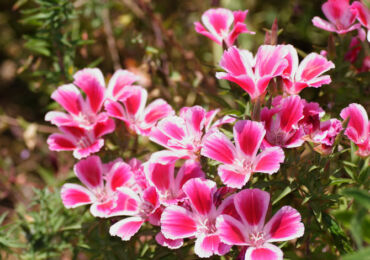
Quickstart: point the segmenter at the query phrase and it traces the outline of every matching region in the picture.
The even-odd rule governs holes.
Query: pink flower
[[[342,124],[339,120],[335,119],[330,119],[328,120],[320,123],[320,127],[319,130],[311,134],[311,139],[313,143],[319,144],[319,145],[315,147],[315,150],[321,153],[326,154],[330,154],[332,151],[335,140],[337,136],[340,132],[342,129]]]
[[[370,11],[366,6],[366,5],[361,2],[357,1],[354,1],[351,6],[351,8],[357,10],[357,19],[368,31],[367,35],[367,39],[370,43]]]
[[[84,69],[77,72],[74,76],[74,85],[70,84],[61,86],[51,94],[51,98],[60,104],[68,113],[53,111],[48,112],[45,116],[45,120],[50,122],[58,126],[73,126],[83,128],[87,130],[94,128],[95,124],[106,120],[107,116],[105,113],[99,113],[105,98],[105,83],[104,78],[100,70],[95,68],[96,69]],[[87,95],[85,100],[80,91],[76,86],[77,86]]]
[[[304,141],[302,138],[304,136],[304,132],[303,128],[299,126],[299,122],[303,117],[303,102],[299,96],[290,96],[286,98],[277,97],[273,99],[273,107],[270,109],[266,108],[266,107],[261,110],[261,121],[265,123],[266,135],[264,140],[263,145],[268,147],[271,146],[278,146],[286,148],[291,148],[298,147],[302,145]]]
[[[233,12],[227,9],[222,8],[210,9],[205,12],[202,16],[202,21],[204,26],[199,22],[194,22],[196,32],[197,32],[209,38],[214,41],[221,46],[224,42],[228,47],[232,46],[239,34],[243,33],[247,33],[254,34],[254,32],[249,31],[244,23],[248,10],[244,11],[235,11]],[[234,27],[231,29],[233,23]]]
[[[269,204],[270,197],[267,192],[257,189],[243,190],[234,196],[234,203],[236,210],[240,216],[240,220],[228,215],[222,215],[218,217],[216,226],[219,232],[220,237],[223,242],[229,245],[248,246],[245,255],[245,260],[255,260],[260,259],[279,260],[283,260],[283,253],[280,248],[270,243],[272,242],[285,241],[301,237],[304,233],[304,226],[301,222],[301,216],[295,209],[288,206],[282,207],[265,225],[265,219]]]
[[[357,16],[357,11],[355,7],[349,5],[349,0],[329,0],[322,5],[322,10],[325,15],[329,21],[329,22],[317,17],[312,18],[313,25],[326,31],[335,32],[339,34],[344,34],[350,31],[358,29],[362,25],[358,24],[354,24]]]
[[[145,107],[147,100],[148,93],[145,89],[139,86],[128,86],[121,83],[131,83],[133,79],[124,81],[124,75],[123,74],[121,81],[117,80],[117,84],[112,83],[110,91],[113,95],[105,102],[105,108],[110,116],[124,121],[130,131],[143,135],[149,135],[151,128],[155,126],[158,120],[174,114],[173,109],[167,102],[162,99],[157,99]],[[112,78],[114,79],[115,74]]]
[[[359,29],[358,31],[358,35],[354,37],[352,37],[347,53],[346,53],[344,58],[353,64],[354,63],[355,63],[362,49],[362,42],[364,42],[366,37],[366,34],[364,30],[363,29]]]
[[[155,142],[165,147],[170,150],[165,151],[161,151],[153,154],[151,159],[156,158],[163,163],[180,158],[198,160],[201,147],[202,139],[205,133],[206,132],[219,126],[225,123],[230,123],[234,121],[233,118],[226,116],[212,124],[211,123],[215,116],[218,110],[213,110],[206,112],[201,106],[195,106],[191,107],[185,107],[180,110],[180,116],[170,116],[165,118],[158,122],[157,126],[150,132],[150,139]]]
[[[280,167],[280,163],[284,162],[284,153],[280,147],[267,148],[257,155],[259,149],[266,132],[262,123],[246,120],[236,122],[234,129],[234,135],[235,145],[233,145],[229,139],[225,135],[220,132],[214,132],[206,136],[203,145],[201,153],[202,155],[220,162],[224,163],[218,167],[218,173],[223,183],[228,186],[234,188],[240,188],[247,183],[252,173],[257,172],[272,174],[278,171]]]
[[[138,193],[129,188],[123,187],[117,189],[118,197],[117,201],[117,205],[121,205],[120,210],[115,211],[115,215],[130,216],[127,218],[125,218],[117,222],[111,226],[109,232],[111,236],[117,236],[126,241],[130,239],[134,235],[135,235],[144,223],[145,221],[149,220],[159,207],[159,198],[157,193],[154,187],[150,187],[146,189],[142,192]]]
[[[95,124],[92,130],[88,130],[75,126],[60,126],[59,128],[62,133],[56,133],[49,136],[47,140],[48,145],[50,150],[55,151],[73,151],[73,156],[78,159],[86,157],[93,153],[100,151],[104,144],[104,139],[100,138],[103,136],[114,131],[115,127],[114,121],[107,117],[105,121],[101,121]]]
[[[191,160],[187,160],[181,167],[175,175],[175,165],[176,161],[171,162],[164,164],[149,160],[145,165],[144,170],[147,177],[151,185],[155,187],[158,193],[159,197],[160,203],[165,206],[176,204],[183,201],[186,197],[184,191],[183,193],[182,187],[187,180],[194,178],[205,178],[205,175],[201,168],[200,163]]]
[[[229,214],[233,208],[233,201],[231,196],[224,200],[220,206],[216,207],[213,198],[216,191],[216,183],[209,180],[203,180],[199,178],[193,178],[186,182],[183,187],[183,190],[189,201],[189,208],[173,205],[166,208],[162,214],[161,221],[161,232],[166,238],[173,239],[179,239],[195,237],[196,238],[194,250],[199,257],[209,257],[214,254],[223,255],[229,251],[230,247],[221,242],[215,225],[217,216],[221,214]]]
[[[267,87],[271,79],[281,75],[288,65],[288,62],[285,58],[288,53],[286,46],[282,45],[273,46],[271,45],[261,45],[258,50],[255,59],[252,53],[246,50],[241,50],[234,46],[225,51],[220,62],[220,66],[227,72],[219,72],[215,74],[218,79],[225,79],[233,82],[237,84],[249,94],[252,100],[254,100],[261,96],[265,95]]]
[[[341,111],[340,115],[343,120],[349,119],[347,127],[345,131],[345,135],[353,142],[357,145],[359,149],[358,149],[357,153],[359,156],[366,157],[370,155],[370,142],[369,131],[370,125],[367,113],[363,106],[359,104],[353,103]]]
[[[92,214],[97,217],[107,217],[114,216],[116,212],[122,210],[120,205],[117,204],[117,190],[119,187],[128,186],[132,181],[132,173],[129,165],[121,161],[116,161],[108,166],[103,164],[98,156],[92,156],[80,161],[75,165],[74,170],[78,178],[85,186],[70,183],[64,184],[61,190],[61,195],[62,201],[66,208],[74,208],[82,205],[91,204],[90,210]],[[107,173],[103,171],[107,169]]]
[[[303,127],[304,132],[306,135],[310,135],[320,129],[320,119],[324,116],[325,112],[319,105],[318,103],[314,102],[307,102],[303,99],[302,98],[303,105],[304,103],[303,112],[303,118],[299,121],[299,125]]]
[[[288,94],[295,95],[300,93],[300,91],[307,87],[313,87],[318,88],[325,84],[329,84],[331,81],[330,75],[321,75],[336,66],[330,61],[329,61],[323,56],[316,53],[311,53],[304,58],[298,66],[298,55],[296,49],[291,45],[286,45],[285,47],[288,51],[288,55],[285,57],[288,62],[288,66],[283,73],[284,89]]]

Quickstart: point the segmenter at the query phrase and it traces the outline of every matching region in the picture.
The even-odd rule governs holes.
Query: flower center
[[[82,136],[78,142],[78,147],[82,148],[86,148],[91,146],[93,142],[92,142],[88,136]]]
[[[146,201],[144,201],[141,203],[139,215],[145,218],[152,213],[152,212],[154,208],[152,204]]]
[[[213,219],[205,218],[205,219],[200,221],[200,225],[199,226],[198,231],[205,234],[212,234],[216,232],[217,231],[216,227],[216,223],[215,219]]]
[[[252,246],[257,247],[258,247],[264,244],[265,240],[265,236],[264,232],[254,232],[249,235],[249,239]]]

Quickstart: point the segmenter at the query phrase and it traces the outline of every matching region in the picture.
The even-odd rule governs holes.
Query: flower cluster
[[[68,112],[48,112],[45,119],[56,125],[62,133],[52,134],[48,140],[50,150],[73,150],[73,155],[80,160],[74,167],[75,174],[84,186],[70,183],[64,184],[61,190],[62,200],[67,209],[89,204],[92,216],[103,218],[122,218],[110,227],[110,234],[127,241],[147,222],[160,228],[155,238],[159,244],[173,249],[181,247],[186,239],[195,239],[194,251],[200,258],[227,254],[233,246],[242,247],[244,259],[283,259],[282,250],[271,243],[291,240],[303,236],[304,228],[299,211],[289,206],[284,206],[265,224],[271,194],[264,190],[245,188],[256,172],[272,175],[278,172],[285,159],[284,150],[302,146],[305,142],[315,145],[314,149],[323,154],[332,154],[338,136],[343,130],[342,124],[348,126],[343,133],[358,147],[357,154],[365,158],[370,155],[369,119],[365,110],[360,104],[351,104],[340,113],[341,121],[334,118],[322,121],[325,111],[316,103],[306,101],[298,95],[305,87],[317,88],[331,82],[330,75],[322,75],[334,68],[334,64],[321,54],[310,53],[299,63],[297,51],[292,45],[261,45],[255,56],[250,52],[233,45],[238,34],[248,31],[244,23],[247,11],[232,12],[222,8],[209,10],[201,17],[206,29],[199,23],[195,23],[196,31],[208,37],[219,44],[228,46],[221,59],[220,65],[225,71],[216,73],[217,78],[234,82],[249,94],[252,103],[262,106],[256,118],[238,120],[230,114],[215,120],[219,109],[207,111],[200,106],[183,107],[177,115],[170,105],[162,99],[153,100],[147,107],[148,94],[146,89],[135,84],[139,76],[124,70],[119,70],[112,76],[106,89],[104,77],[99,69],[84,69],[75,74],[73,84],[61,86],[51,96]],[[120,158],[108,163],[103,163],[98,155],[90,155],[99,151],[104,145],[103,137],[115,130],[115,120],[123,121],[129,134],[142,136],[164,147],[162,151],[154,152],[144,163],[134,158],[126,163]],[[348,1],[330,1],[322,7],[332,24],[313,19],[340,33],[358,28],[354,20],[359,17],[358,4],[354,3],[347,9]],[[202,166],[205,157],[218,163],[217,172],[224,187],[219,188]],[[346,9],[348,21],[332,15],[332,8]],[[281,93],[270,92],[270,82],[282,82]],[[222,127],[226,124],[233,124],[233,137],[224,133]],[[270,103],[264,98],[268,93],[270,97]],[[85,99],[79,88],[86,94]]]

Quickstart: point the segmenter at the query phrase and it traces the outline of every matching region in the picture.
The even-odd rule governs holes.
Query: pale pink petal
[[[219,109],[213,109],[215,110],[211,110],[207,112],[206,112],[205,117],[205,121],[204,123],[206,132],[211,126],[211,124],[214,119],[216,116],[216,114],[221,110]],[[216,127],[218,127],[217,125]]]
[[[298,68],[299,58],[298,60],[298,55],[296,50],[293,46],[289,44],[290,45],[284,45],[285,50],[287,51],[287,55],[285,57],[288,63],[288,65],[285,69],[282,74],[283,77],[285,77],[293,79],[294,76]]]
[[[207,30],[200,22],[195,22],[194,24],[195,30],[196,32],[201,34],[216,42],[217,44],[222,45],[221,39],[218,37],[214,35],[208,31]]]
[[[218,253],[219,244],[221,243],[219,236],[215,234],[206,235],[204,234],[200,234],[202,235],[198,236],[195,242],[194,250],[195,254],[202,258],[206,258]]]
[[[52,93],[51,98],[53,99],[57,102],[67,111],[72,114],[77,115],[82,111],[83,101],[83,100],[82,96],[80,92],[74,85],[70,84],[61,86],[56,90]]]
[[[253,74],[252,67],[254,66],[254,62],[253,55],[252,53],[246,50],[241,50],[234,46],[232,46],[225,51],[220,61],[220,66],[224,69],[229,73],[230,73],[234,76],[247,75],[251,78]]]
[[[100,109],[103,103],[105,96],[105,84],[104,77],[102,73],[99,69],[95,68],[92,69],[89,68],[78,71],[74,76],[74,84],[81,88],[86,94],[92,112],[97,113]]]
[[[273,77],[281,75],[288,66],[288,61],[284,58],[287,56],[288,52],[287,48],[283,45],[263,45],[259,47],[256,55],[255,74],[261,78],[266,76]]]
[[[112,209],[111,210],[110,215],[126,215],[131,216],[136,215],[139,213],[141,200],[139,196],[132,189],[125,187],[118,187],[116,191],[116,195],[117,195],[115,203],[116,203],[116,207]]]
[[[259,189],[248,189],[240,191],[236,196],[235,194],[234,201],[236,209],[244,223],[247,227],[257,229],[262,229],[265,221],[265,217],[269,206],[270,196],[268,192],[263,191]]]
[[[114,216],[114,212],[113,214],[114,209],[116,206],[116,202],[113,197],[110,200],[102,202],[99,203],[99,202],[94,203],[90,208],[90,210],[91,214],[95,217],[105,218],[109,217]]]
[[[266,131],[263,124],[261,123],[248,120],[241,120],[236,123],[234,127],[234,135],[236,147],[238,152],[240,152],[250,159],[255,157],[263,139],[265,135]]]
[[[200,136],[203,134],[202,131],[205,125],[205,120],[206,112],[202,107],[198,106],[193,106],[186,110],[182,117],[185,121],[186,126],[188,131],[188,134],[192,136]]]
[[[231,216],[227,215],[222,215],[217,218],[216,225],[221,241],[229,245],[246,245],[248,239],[243,224]]]
[[[70,115],[63,112],[55,111],[49,111],[45,116],[45,121],[49,121],[53,124],[57,126],[66,125],[73,125],[77,123],[77,122],[73,120],[73,119]]]
[[[325,15],[331,23],[335,25],[338,30],[342,30],[347,28],[351,26],[355,20],[357,15],[357,11],[352,9],[349,4],[349,0],[329,0],[322,5],[322,10]]]
[[[94,136],[97,138],[101,137],[105,135],[113,132],[115,128],[115,124],[113,119],[109,118],[106,119],[106,120],[96,123],[93,130],[94,132]]]
[[[80,181],[90,189],[92,189],[92,190],[96,188],[103,187],[102,164],[100,157],[96,156],[91,156],[83,160],[81,160],[74,166],[74,170],[76,174]]]
[[[301,217],[298,211],[293,208],[288,206],[284,206],[277,212],[265,226],[264,229],[265,234],[268,236],[267,240],[268,242],[285,241],[289,240],[303,236],[304,232],[304,226],[301,221]]]
[[[129,165],[123,162],[118,162],[113,165],[113,166],[110,171],[109,175],[107,178],[107,184],[106,184],[110,189],[112,191],[116,191],[116,189],[123,186],[128,184],[133,178],[133,174]]]
[[[234,123],[236,120],[237,119],[231,116],[227,115],[218,120],[213,124],[212,123],[212,128],[214,128],[222,126],[224,124]],[[205,129],[208,130],[208,128]]]
[[[237,188],[239,189],[241,188],[246,184],[249,179],[251,174],[247,172],[243,173],[239,172],[230,165],[220,165],[218,168],[218,174],[220,177],[222,182],[229,187],[233,188]]]
[[[158,144],[167,148],[169,148],[168,143],[168,141],[171,139],[166,135],[161,131],[161,130],[156,127],[153,127],[149,135],[149,139],[154,142]]]
[[[122,106],[119,102],[111,100],[106,100],[106,102],[104,104],[105,109],[107,112],[109,116],[122,120],[125,120],[126,118],[125,112]]]
[[[216,131],[211,134],[206,135],[203,139],[201,154],[202,155],[217,161],[228,164],[232,164],[234,161],[236,156],[236,152],[235,147],[229,139],[222,133],[218,131]]]
[[[273,147],[271,148],[267,148],[260,153],[256,158],[254,164],[254,172],[261,172],[265,173],[272,174],[278,171],[280,167],[280,164],[284,162],[284,158],[285,158],[283,150],[279,147]]]
[[[182,153],[169,150],[164,150],[156,152],[155,152],[151,155],[150,160],[150,161],[155,162],[162,164],[167,164],[172,163],[177,160],[180,159],[188,157],[186,154],[182,154]]]
[[[50,150],[55,151],[70,151],[76,149],[76,147],[75,140],[65,135],[57,133],[50,135],[47,140],[47,144],[48,144]]]
[[[326,21],[321,18],[316,16],[312,20],[313,25],[321,29],[332,32],[336,32],[337,31],[336,27],[332,24]]]
[[[245,260],[283,260],[283,253],[280,248],[272,244],[266,243],[262,246],[257,248],[253,247],[249,247],[246,251],[245,258]]]
[[[184,192],[187,196],[194,210],[196,210],[199,214],[203,215],[207,215],[214,208],[213,199],[213,194],[216,189],[216,183],[210,180],[204,180],[200,178],[193,178],[188,181],[184,184],[182,188]]]
[[[139,80],[139,77],[133,73],[127,70],[117,70],[110,79],[107,90],[109,98],[113,98],[115,100],[119,100],[125,87],[130,86],[135,82]]]
[[[123,241],[129,241],[131,237],[137,233],[142,225],[145,221],[140,217],[130,217],[119,221],[110,227],[110,228],[109,232],[111,236],[116,236],[120,237]]]
[[[62,186],[61,191],[61,198],[63,203],[66,208],[74,208],[82,205],[91,204],[95,199],[94,195],[87,189],[80,185],[68,183]]]
[[[164,236],[160,231],[155,237],[156,242],[162,246],[167,247],[171,249],[176,249],[180,248],[183,244],[183,239],[169,239]]]
[[[173,205],[166,208],[162,214],[161,219],[161,231],[166,238],[173,239],[178,239],[190,237],[196,234],[197,228],[196,222],[194,220],[190,212],[183,208],[178,206]]]

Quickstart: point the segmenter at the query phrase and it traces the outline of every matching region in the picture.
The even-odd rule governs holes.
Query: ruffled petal
[[[237,188],[239,189],[241,188],[246,184],[250,177],[250,173],[249,172],[241,173],[235,169],[234,169],[232,165],[220,165],[218,168],[218,174],[220,177],[222,182],[229,187],[233,188]]]
[[[144,222],[144,220],[140,217],[130,217],[119,221],[110,227],[110,228],[109,232],[111,236],[116,236],[120,237],[123,241],[128,241],[134,235],[138,232]]]
[[[159,244],[162,246],[167,247],[171,249],[176,249],[180,248],[183,244],[183,239],[169,239],[165,237],[162,233],[163,232],[159,232],[155,237],[156,240],[158,244]]]

